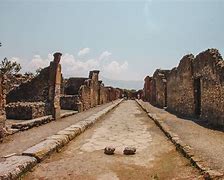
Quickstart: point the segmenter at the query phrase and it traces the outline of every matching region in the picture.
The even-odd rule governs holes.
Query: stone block
[[[73,130],[75,129],[71,130],[73,129],[68,130],[67,128],[63,130],[62,130],[57,133],[57,135],[65,135],[69,137],[69,141],[70,140],[74,139],[78,134],[79,136],[79,129]]]
[[[48,139],[41,142],[29,148],[22,153],[23,155],[32,156],[30,157],[35,157],[38,161],[39,162],[43,160],[45,158],[52,153],[57,150],[58,147],[59,149],[60,144],[56,139],[55,141],[52,137],[52,139]]]
[[[40,117],[45,116],[45,103],[41,102],[17,102],[15,103],[10,103],[6,105],[6,118],[9,119],[27,120],[36,118]]]
[[[25,156],[21,156],[15,155],[8,158],[6,158],[1,161],[0,162],[0,179],[5,180],[10,180],[19,178],[21,175],[28,171],[37,164],[37,159],[33,157]]]
[[[78,111],[79,107],[78,106],[79,100],[79,96],[77,95],[63,95],[60,97],[60,101],[61,109],[71,110]]]
[[[67,144],[68,144],[69,140],[69,136],[64,134],[57,134],[53,135],[47,138],[47,140],[54,140],[58,142],[60,148]]]

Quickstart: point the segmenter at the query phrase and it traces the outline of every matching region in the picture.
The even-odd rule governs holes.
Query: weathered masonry
[[[144,80],[143,97],[143,99],[146,101],[150,101],[150,94],[152,77],[146,76],[146,78]]]
[[[151,102],[152,105],[160,107],[166,107],[167,105],[167,77],[170,71],[168,70],[164,70],[158,69],[154,72],[153,77],[146,76],[145,81],[143,92],[143,98],[147,101]]]
[[[5,76],[1,75],[0,76],[0,142],[1,140],[4,136],[5,132],[5,118],[6,120],[5,113],[5,97],[6,95],[5,84],[6,86],[5,81]]]
[[[82,111],[82,106],[79,95],[80,89],[80,88],[85,82],[88,78],[71,77],[70,79],[64,80],[63,93],[61,94],[60,105],[61,103],[61,108],[64,109],[78,111]]]
[[[49,64],[51,65],[41,70],[39,75],[27,82],[22,84],[8,93],[6,99],[7,103],[6,110],[6,115],[8,119],[31,119],[39,117],[46,115],[52,115],[56,119],[60,117],[60,106],[61,72],[61,68],[60,61],[62,54],[60,53],[54,53],[54,60]]]
[[[75,77],[70,78],[64,82],[64,87],[62,88],[64,93],[65,94],[61,94],[61,108],[64,109],[68,109],[78,111],[82,111],[87,110],[98,105],[106,103],[117,99],[121,97],[121,91],[118,90],[112,87],[105,87],[103,83],[99,79],[99,72],[98,70],[94,70],[89,72],[89,77],[87,78],[73,78]]]
[[[178,113],[179,114],[186,116],[193,116],[195,115],[194,108],[194,99],[193,78],[193,68],[192,64],[195,57],[191,54],[183,57],[180,62],[178,66],[178,67],[173,68],[170,73],[167,80],[167,93],[168,95],[167,100],[168,106],[167,106],[169,111]]]
[[[166,71],[165,75],[155,75],[160,74],[157,70],[154,74],[151,80],[149,80],[150,86],[146,85],[146,81],[144,90],[145,94],[145,100],[150,101],[153,105],[157,105],[161,107],[167,106],[168,111],[174,112],[180,115],[192,117],[197,117],[203,119],[208,120],[208,122],[214,125],[223,126],[224,124],[224,62],[221,55],[217,49],[209,49],[203,52],[202,52],[195,57],[191,54],[184,56],[181,60],[178,66],[174,68],[170,71]],[[146,93],[146,89],[151,89],[148,93]]]

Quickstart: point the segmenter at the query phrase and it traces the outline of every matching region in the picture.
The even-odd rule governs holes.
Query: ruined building
[[[0,142],[1,140],[4,136],[5,130],[5,118],[6,120],[5,113],[5,98],[6,94],[5,85],[5,77],[2,75],[0,75]]]
[[[61,108],[64,109],[68,109],[78,111],[82,111],[87,110],[98,105],[102,104],[121,98],[121,91],[112,87],[105,87],[103,83],[99,79],[99,72],[98,70],[94,70],[89,72],[89,77],[87,78],[73,78],[75,77],[70,78],[64,83],[64,87],[63,90],[64,94],[61,95]]]
[[[144,80],[143,97],[142,98],[146,101],[148,101],[149,103],[150,99],[150,93],[152,77],[146,76],[146,78]]]
[[[8,93],[6,99],[7,104],[6,108],[6,112],[7,118],[12,119],[31,119],[47,115],[52,115],[56,119],[60,117],[60,96],[61,74],[61,65],[59,64],[62,53],[54,53],[54,60],[49,64],[51,65],[41,70],[39,75],[27,82],[22,84]]]
[[[79,95],[80,88],[85,82],[88,78],[87,78],[72,77],[66,80],[65,81],[63,87],[63,93],[62,91],[60,102],[62,110],[63,109],[78,111],[82,111],[82,107]]]
[[[167,106],[167,110],[177,113],[177,114],[191,117],[195,117],[203,119],[208,120],[208,122],[214,125],[224,125],[224,62],[221,55],[217,49],[208,49],[194,57],[192,54],[184,56],[181,60],[178,66],[174,68],[170,71],[165,71],[164,76],[157,70],[154,74],[149,86],[147,86],[145,81],[145,87],[150,87],[150,91],[145,100],[149,100],[153,105],[157,105],[161,107]]]
[[[144,96],[145,100],[151,102],[151,104],[152,104],[159,107],[166,107],[167,105],[167,77],[170,71],[169,70],[165,70],[157,69],[154,73],[152,77],[147,76],[145,79],[144,90],[143,88]]]
[[[100,88],[99,75],[99,71],[95,70],[94,71],[90,71],[89,75],[89,79],[85,81],[84,86],[83,84],[80,88],[80,99],[82,103],[82,109],[85,110],[89,109],[93,107],[94,107],[99,104],[100,98]]]
[[[167,100],[168,106],[167,106],[169,111],[177,113],[182,115],[189,116],[194,116],[194,102],[193,75],[193,68],[192,64],[195,57],[191,54],[183,57],[180,62],[178,66],[178,67],[173,68],[170,73],[167,80],[167,93],[168,95]]]

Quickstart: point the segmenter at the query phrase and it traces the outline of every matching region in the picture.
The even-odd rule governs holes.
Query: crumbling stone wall
[[[170,70],[164,70],[158,69],[154,72],[153,77],[151,91],[152,92],[151,95],[151,103],[156,106],[160,107],[164,107],[167,106],[167,78],[169,71]]]
[[[25,83],[28,81],[30,81],[33,77],[32,75],[28,75],[16,74],[8,74],[6,80],[6,94],[10,92],[12,90],[20,85],[20,84]]]
[[[100,86],[101,82],[99,80],[99,71],[97,70],[93,70],[95,71],[90,71],[89,75],[89,79],[85,81],[84,85],[81,86],[80,89],[79,93],[81,102],[82,102],[83,110],[86,110],[93,107],[98,106],[96,105],[100,104]]]
[[[211,123],[215,125],[224,125],[224,69],[224,62],[221,55],[217,49],[209,49],[197,55],[193,63],[194,75],[194,82],[198,81],[200,84],[200,103],[199,108],[200,106],[199,114],[198,114],[202,119],[206,119],[207,120]],[[197,97],[195,97],[195,101],[197,102]],[[197,89],[195,89],[195,92],[197,92]]]
[[[27,120],[37,118],[45,115],[45,103],[41,102],[32,102],[28,103],[24,102],[13,102],[15,103],[11,103],[7,105],[6,106],[6,118],[9,119],[16,119]]]
[[[80,92],[79,93],[80,99],[82,103],[82,108],[83,110],[87,110],[91,108],[91,91],[90,86],[91,80],[89,79],[90,80],[86,80],[84,86],[83,84],[80,88]]]
[[[91,79],[90,83],[90,87],[91,107],[94,107],[98,105],[99,104],[100,94],[99,95],[100,91],[100,87],[99,76],[99,71],[97,70],[93,70],[95,71],[90,71],[89,76],[90,81]]]
[[[194,106],[194,100],[193,79],[193,64],[194,56],[191,54],[183,57],[180,62],[177,68],[173,68],[170,72],[167,79],[167,95],[168,93],[167,100],[167,106],[169,111],[178,113],[178,114],[182,115],[193,116],[195,111]]]
[[[0,141],[1,143],[1,139],[4,137],[5,131],[5,118],[6,120],[5,112],[5,108],[6,100],[5,102],[6,94],[6,88],[5,90],[6,82],[5,84],[6,80],[6,77],[2,75],[0,75]]]
[[[77,95],[61,95],[60,103],[61,109],[72,110],[76,111],[80,111],[79,108],[79,102],[80,104],[79,96]]]
[[[104,104],[108,102],[109,102],[109,97],[108,99],[109,92],[110,91],[106,88],[104,86],[101,81],[100,83],[100,99],[99,104]]]
[[[155,72],[151,81],[150,96],[150,102],[154,105],[162,107],[165,105],[164,97],[167,96],[167,108],[169,111],[174,112],[180,115],[188,116],[192,117],[196,117],[207,120],[213,125],[224,126],[224,62],[221,55],[217,49],[209,49],[203,52],[202,52],[195,57],[191,54],[184,56],[179,63],[178,67],[174,68],[170,71],[164,71],[158,70]],[[167,87],[167,95],[164,92]]]
[[[110,86],[107,86],[107,88],[106,86],[107,92],[108,96],[107,94],[108,100],[108,102],[113,101],[117,99],[121,98],[123,93],[121,89],[117,88],[114,88]]]
[[[64,87],[65,85],[64,90],[64,94],[69,95],[77,95],[79,92],[81,85],[85,84],[83,83],[89,78],[76,77],[78,78],[74,77],[71,77],[73,78],[70,78],[66,81]]]
[[[152,77],[146,76],[146,78],[144,80],[143,97],[144,102],[145,101],[149,101],[148,102],[150,101],[150,97],[151,91],[150,92],[151,88],[151,85]]]
[[[17,102],[26,102],[27,106],[29,107],[32,103],[37,102],[41,102],[45,103],[45,113],[43,114],[47,115],[52,114],[55,119],[59,118],[60,116],[60,96],[61,74],[61,65],[59,64],[62,53],[55,53],[54,56],[54,61],[50,63],[50,66],[45,68],[41,70],[40,74],[28,82],[22,84],[8,93],[6,99],[8,105],[10,103]],[[19,117],[15,117],[15,119],[20,119]],[[41,114],[40,113],[39,117],[43,115]],[[26,105],[23,103],[23,107],[24,106]],[[7,112],[11,112],[13,111],[9,111]],[[24,116],[22,117],[25,117],[25,113]],[[19,113],[14,113],[17,114]]]

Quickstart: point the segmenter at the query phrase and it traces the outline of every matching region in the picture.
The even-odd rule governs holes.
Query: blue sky
[[[6,57],[17,61],[21,63],[23,67],[23,71],[32,71],[39,66],[43,67],[49,64],[53,52],[58,51],[63,52],[62,64],[64,76],[86,76],[91,69],[101,69],[101,75],[111,79],[136,80],[143,80],[146,75],[151,75],[156,68],[160,68],[169,69],[177,65],[182,56],[189,53],[197,54],[202,51],[213,47],[219,49],[224,57],[224,1],[220,0],[160,0],[138,1],[74,1],[32,0],[28,1],[16,0],[0,0],[0,20],[1,24],[0,33],[0,41],[3,45],[0,49],[0,59]]]

